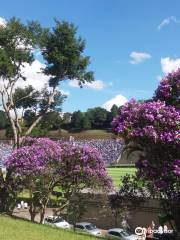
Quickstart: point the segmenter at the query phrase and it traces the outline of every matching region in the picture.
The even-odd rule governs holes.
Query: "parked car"
[[[102,234],[100,229],[97,228],[94,224],[87,222],[80,222],[82,223],[77,223],[76,226],[76,228],[87,232],[88,233],[96,236],[100,236]]]
[[[43,222],[43,224],[45,224],[61,228],[68,229],[71,227],[70,224],[61,217],[59,216],[48,216],[47,218],[46,216]]]
[[[114,229],[109,229],[107,233],[107,236],[111,239],[129,240],[138,240],[138,236],[134,234],[133,234],[130,232],[121,228],[112,228]]]

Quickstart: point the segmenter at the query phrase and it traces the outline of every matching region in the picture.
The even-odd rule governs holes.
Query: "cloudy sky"
[[[77,81],[67,82],[63,83],[60,87],[62,91],[68,95],[68,97],[63,106],[63,111],[73,111],[79,109],[84,111],[88,108],[98,106],[102,106],[109,109],[114,102],[118,105],[124,104],[129,98],[145,99],[151,97],[161,78],[167,73],[180,67],[180,50],[179,46],[180,34],[180,1],[172,0],[153,0],[149,1],[139,0],[82,0],[51,0],[53,1],[35,0],[28,1],[20,0],[7,0],[1,2],[0,15],[0,24],[5,24],[5,19],[7,20],[14,16],[20,18],[24,23],[28,20],[39,20],[43,26],[53,26],[53,17],[73,22],[78,28],[79,33],[86,41],[87,45],[85,54],[91,56],[91,63],[89,69],[94,71],[96,81],[92,84],[86,84],[83,89],[79,89]],[[29,78],[28,83],[33,84],[37,88],[42,88],[42,83],[48,80],[40,72],[43,62],[38,52],[36,55],[37,59],[32,66],[25,66],[24,73]]]

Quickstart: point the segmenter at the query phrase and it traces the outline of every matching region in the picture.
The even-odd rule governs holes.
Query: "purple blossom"
[[[140,104],[134,100],[129,101],[131,102],[126,103],[122,109],[121,109],[119,114],[117,118],[113,120],[112,124],[114,131],[124,138],[128,139],[147,138],[151,139],[154,142],[174,142],[179,143],[179,127],[178,123],[180,122],[180,112],[176,110],[174,106],[166,106],[164,102],[158,101],[153,101],[145,102]]]
[[[153,97],[157,100],[158,99],[166,102],[166,104],[170,105],[174,105],[178,107],[179,105],[180,87],[180,67],[177,71],[170,73],[162,79],[156,91],[155,92],[155,97]]]
[[[180,177],[180,160],[175,160],[173,163],[173,170],[174,174],[178,177]]]

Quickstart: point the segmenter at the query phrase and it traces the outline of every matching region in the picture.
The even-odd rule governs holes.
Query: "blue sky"
[[[73,111],[79,109],[84,111],[88,108],[98,106],[105,106],[107,109],[113,103],[121,104],[126,99],[134,98],[141,99],[150,98],[159,82],[159,78],[164,75],[180,66],[180,49],[179,45],[180,37],[180,1],[176,0],[150,0],[152,1],[139,0],[56,0],[47,1],[37,0],[26,1],[20,0],[7,0],[1,2],[0,17],[7,20],[13,16],[20,18],[24,23],[28,20],[39,20],[43,26],[53,26],[53,17],[72,22],[78,26],[78,33],[86,40],[87,44],[85,53],[91,57],[91,64],[89,68],[94,71],[96,82],[92,85],[86,86],[82,89],[76,88],[76,82],[70,83],[63,83],[61,87],[64,91],[70,93],[63,106],[63,111]]]

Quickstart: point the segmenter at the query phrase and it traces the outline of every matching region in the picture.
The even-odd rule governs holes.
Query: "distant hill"
[[[97,130],[93,130],[77,131],[69,131],[62,129],[61,130],[53,131],[49,131],[46,137],[57,138],[62,138],[69,139],[70,136],[74,137],[76,139],[105,139],[114,138],[116,137],[111,131],[98,129]],[[0,139],[7,139],[6,135],[6,131],[4,130],[0,130]]]

